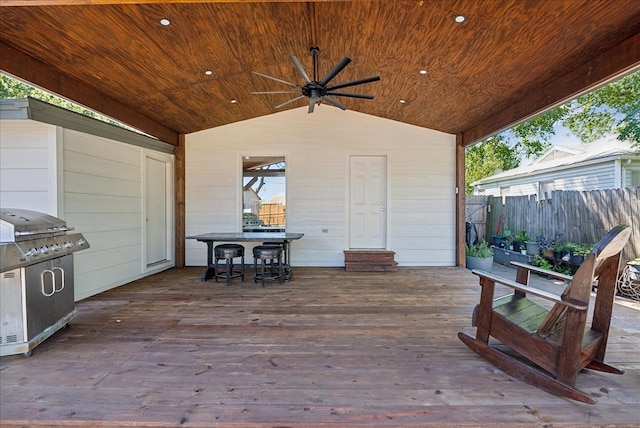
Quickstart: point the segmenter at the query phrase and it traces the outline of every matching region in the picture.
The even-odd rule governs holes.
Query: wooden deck
[[[61,330],[34,350],[32,357],[12,356],[0,360],[0,426],[219,426],[258,427],[277,426],[549,426],[640,425],[640,318],[637,311],[616,303],[607,361],[626,370],[622,377],[590,371],[579,374],[578,387],[598,398],[594,406],[561,399],[512,378],[478,357],[456,338],[458,330],[474,333],[469,321],[480,292],[476,277],[463,268],[399,268],[398,272],[370,273],[347,272],[340,268],[297,268],[290,283],[272,283],[263,288],[248,280],[230,284],[199,281],[204,268],[183,268],[160,273],[78,303],[78,315],[69,328]]]

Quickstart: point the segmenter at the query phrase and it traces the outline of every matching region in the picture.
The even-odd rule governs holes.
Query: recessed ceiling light
[[[454,21],[457,23],[463,23],[466,19],[467,18],[463,15],[457,15],[454,17]]]
[[[406,103],[406,100],[402,99],[401,100],[400,98],[399,103],[404,104]]]
[[[207,70],[203,73],[208,76],[209,76],[213,74],[214,73],[210,70]]]
[[[418,72],[422,75],[426,75],[427,74],[427,70],[423,69],[422,69]]]
[[[169,19],[163,18],[164,19],[160,19],[160,21],[159,21],[162,26],[168,26],[172,23],[171,22]]]
[[[231,99],[230,103],[231,102],[233,104],[237,103],[237,100],[235,99]]]

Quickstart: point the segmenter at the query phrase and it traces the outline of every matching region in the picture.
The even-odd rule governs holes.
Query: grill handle
[[[65,226],[63,227],[46,229],[30,231],[26,231],[22,232],[18,231],[15,232],[15,236],[21,236],[38,235],[48,233],[66,232],[74,230],[74,228]]]
[[[65,273],[63,268],[59,267],[55,267],[53,268],[54,274],[54,292],[61,292],[65,287]],[[61,287],[58,289],[55,288],[55,271],[56,271],[58,270],[60,271],[61,281]]]
[[[53,295],[56,291],[55,286],[55,273],[51,270],[46,269],[48,270],[43,270],[41,273],[41,289],[42,293],[45,297],[49,297]],[[48,275],[46,274],[50,274],[51,280],[51,289],[52,289],[51,293],[47,293],[45,289],[45,275]]]

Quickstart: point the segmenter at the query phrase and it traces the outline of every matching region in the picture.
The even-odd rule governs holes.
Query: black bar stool
[[[214,271],[215,281],[217,282],[218,278],[225,279],[226,283],[229,283],[232,278],[241,277],[242,281],[244,281],[244,246],[237,244],[221,244],[214,247],[214,256],[215,260],[214,265]],[[233,258],[241,258],[240,268],[238,269],[234,268]],[[223,272],[218,265],[218,260],[225,260],[225,268]]]
[[[263,288],[265,284],[265,280],[278,280],[282,284],[284,278],[282,258],[282,247],[279,245],[261,245],[253,248],[254,264],[254,283],[261,281]],[[258,260],[260,260],[260,271],[258,271]]]

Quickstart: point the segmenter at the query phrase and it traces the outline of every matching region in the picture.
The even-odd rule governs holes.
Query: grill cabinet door
[[[55,323],[54,294],[55,295],[54,289],[53,262],[49,260],[32,265],[25,268],[26,307],[27,315],[27,337],[29,341],[36,336],[49,326]]]
[[[27,326],[28,341],[48,327],[54,324],[61,318],[71,312],[74,308],[73,255],[68,255],[59,258],[38,263],[25,268],[26,294]]]

